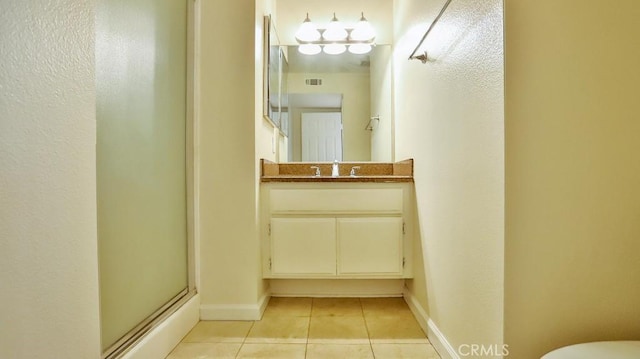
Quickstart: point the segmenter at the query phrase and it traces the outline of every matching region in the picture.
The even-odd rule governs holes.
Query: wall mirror
[[[365,161],[390,162],[394,160],[393,150],[392,65],[392,45],[393,33],[391,3],[387,0],[371,0],[359,2],[305,0],[275,0],[275,10],[270,29],[278,35],[278,51],[272,51],[272,56],[280,56],[272,61],[280,63],[279,104],[273,98],[271,115],[280,129],[278,152],[278,162],[347,161]],[[334,13],[348,26],[357,22],[363,11],[376,30],[376,45],[369,54],[357,55],[348,52],[338,55],[319,54],[307,55],[299,53],[295,34],[307,13],[319,28],[325,28]]]
[[[297,46],[287,46],[288,60],[288,99],[287,106],[289,127],[288,136],[288,151],[286,162],[342,161],[391,161],[390,142],[384,150],[378,148],[383,144],[374,142],[379,132],[390,126],[388,122],[381,127],[379,120],[370,120],[388,109],[381,121],[390,121],[391,102],[390,81],[384,82],[385,77],[390,79],[391,69],[388,65],[392,51],[388,44],[374,47],[371,53],[358,55],[347,52],[339,55],[318,54],[314,55],[305,55],[298,52]],[[385,85],[388,89],[383,91]]]
[[[288,72],[285,53],[280,43],[274,23],[270,16],[265,16],[264,19],[264,52],[265,56],[264,61],[264,70],[263,91],[264,95],[263,104],[263,116],[268,120],[284,134],[288,131],[287,121],[287,117],[283,110],[287,101],[287,76]]]

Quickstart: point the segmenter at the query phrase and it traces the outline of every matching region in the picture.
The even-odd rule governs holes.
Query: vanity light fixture
[[[343,53],[348,50],[350,52],[356,54],[365,54],[371,51],[375,38],[375,31],[362,12],[359,22],[352,28],[347,28],[342,25],[334,13],[332,19],[326,29],[318,29],[311,21],[308,14],[295,35],[297,41],[300,45],[297,50],[303,54],[310,55],[314,55],[322,52],[333,55]]]

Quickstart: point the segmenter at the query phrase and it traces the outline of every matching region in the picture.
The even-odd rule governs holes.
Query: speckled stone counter
[[[386,182],[413,182],[413,159],[392,163],[362,162],[339,162],[339,177],[331,177],[332,163],[310,163],[306,162],[288,163],[276,163],[262,159],[261,164],[262,171],[261,176],[261,182]],[[355,170],[357,176],[350,176],[350,172],[353,167],[360,167]],[[316,170],[311,166],[317,166],[320,170],[320,176],[315,176]]]

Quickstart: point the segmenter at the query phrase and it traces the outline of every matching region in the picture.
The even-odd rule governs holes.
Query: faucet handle
[[[351,168],[350,175],[351,176],[355,177],[356,175],[356,170],[360,169],[360,166],[354,166]]]
[[[309,168],[314,169],[315,169],[315,176],[319,177],[320,175],[321,177],[320,168],[317,166],[312,166]]]

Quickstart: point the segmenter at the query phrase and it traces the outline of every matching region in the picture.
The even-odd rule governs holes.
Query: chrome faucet
[[[312,166],[309,168],[314,169],[315,169],[315,175],[316,177],[320,177],[321,176],[320,169],[318,166]]]
[[[354,166],[351,168],[350,175],[350,176],[355,177],[356,175],[356,170],[360,169],[360,166]]]
[[[339,164],[337,159],[335,159],[333,164],[332,167],[332,177],[338,177],[339,175]]]

